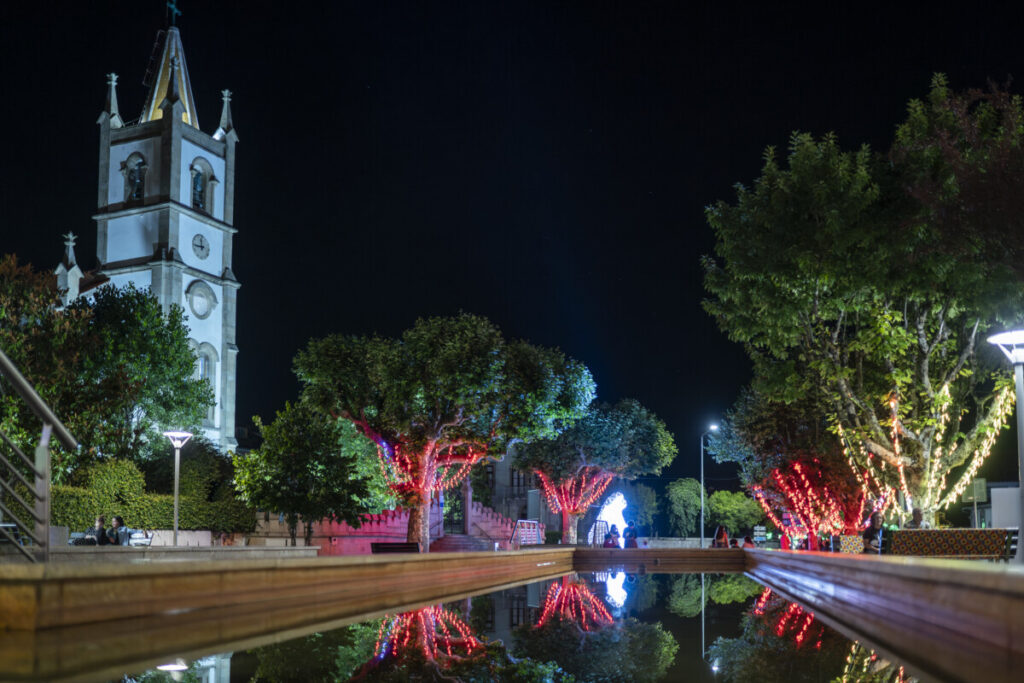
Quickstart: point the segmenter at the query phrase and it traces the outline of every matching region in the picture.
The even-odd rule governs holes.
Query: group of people
[[[863,533],[865,553],[880,554],[887,552],[887,537],[886,530],[883,524],[883,513],[875,511],[871,516],[869,524]],[[915,507],[912,511],[910,520],[903,524],[903,528],[914,530],[931,528],[929,523],[923,519],[923,512],[920,507]]]
[[[634,521],[629,521],[621,536],[616,525],[611,525],[610,530],[605,536],[603,544],[604,548],[620,548],[620,539],[625,539],[624,548],[638,548],[637,538],[638,534]]]
[[[712,548],[757,548],[750,535],[744,537],[742,547],[736,538],[730,539],[728,529],[723,525],[719,525],[715,533],[712,543]]]
[[[130,545],[130,533],[121,516],[113,516],[110,529],[105,528],[106,521],[105,516],[101,515],[95,518],[94,526],[85,532],[84,536],[76,540],[75,545],[113,545],[126,546]]]

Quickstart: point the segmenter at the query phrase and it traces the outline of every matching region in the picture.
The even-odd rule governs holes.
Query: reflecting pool
[[[901,669],[825,626],[811,613],[741,574],[630,574],[615,571],[569,574],[560,578],[392,614],[293,639],[284,634],[275,644],[207,656],[191,661],[172,657],[159,669],[127,674],[120,681],[182,681],[202,683],[304,681],[516,681],[642,681],[804,681],[891,682],[912,680]]]

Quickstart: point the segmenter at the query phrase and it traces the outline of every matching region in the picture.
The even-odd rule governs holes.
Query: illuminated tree
[[[399,339],[334,335],[313,341],[295,358],[295,369],[304,386],[304,400],[336,418],[349,421],[376,444],[380,466],[390,488],[410,510],[408,541],[417,542],[425,553],[429,546],[429,506],[435,493],[457,485],[477,462],[502,453],[507,443],[526,438],[553,438],[567,424],[579,418],[594,396],[594,383],[586,367],[555,350],[504,340],[497,328],[484,318],[464,314],[457,317],[421,319]]]
[[[926,103],[913,101],[888,158],[863,147],[853,152],[843,151],[832,134],[820,140],[794,133],[784,162],[769,148],[762,173],[751,188],[738,186],[736,203],[719,202],[706,213],[717,238],[716,259],[705,258],[706,286],[712,296],[705,305],[731,339],[745,344],[754,363],[757,390],[772,400],[787,403],[808,395],[820,396],[828,420],[858,467],[902,492],[907,503],[922,507],[927,515],[954,502],[985,459],[1012,406],[1012,389],[995,353],[978,342],[989,329],[1012,322],[1024,303],[1024,285],[1004,254],[1019,247],[1014,231],[1020,216],[1003,216],[998,228],[986,224],[983,217],[999,218],[989,201],[1002,196],[1003,209],[1024,194],[1024,156],[1021,102],[1002,93],[955,95],[938,78]],[[954,469],[958,479],[947,482]]]
[[[516,468],[533,470],[539,477],[549,509],[562,515],[563,543],[576,544],[578,519],[599,498],[615,477],[632,478],[645,474],[657,474],[674,459],[677,451],[673,438],[661,420],[634,400],[623,400],[613,406],[602,404],[592,405],[583,418],[556,438],[519,444],[513,451],[513,463]]]

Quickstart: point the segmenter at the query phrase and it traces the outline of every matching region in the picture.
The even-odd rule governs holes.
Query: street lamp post
[[[178,546],[179,512],[179,479],[180,453],[181,449],[193,435],[189,432],[185,431],[167,431],[163,433],[171,442],[175,449],[174,470],[173,513],[173,545]]]
[[[705,496],[704,473],[704,446],[705,438],[712,432],[717,431],[719,425],[713,424],[709,426],[709,430],[700,435],[700,473],[701,499],[700,522],[700,548],[704,548],[705,510]]]
[[[1018,454],[1019,511],[1018,530],[1018,538],[1015,562],[1019,564],[1024,564],[1024,549],[1022,545],[1020,534],[1024,527],[1024,408],[1024,361],[1024,330],[1014,330],[991,336],[987,341],[999,347],[1007,357],[1013,365],[1015,377]]]

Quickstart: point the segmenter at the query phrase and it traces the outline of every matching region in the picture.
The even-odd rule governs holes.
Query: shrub
[[[114,515],[121,515],[129,527],[148,529],[173,528],[173,495],[144,493],[144,477],[132,462],[120,460],[103,462],[92,467],[77,478],[81,486],[51,486],[51,524],[66,526],[73,530],[83,530],[91,527],[96,516],[102,514],[109,519]],[[187,496],[183,485],[179,501],[179,528],[234,532],[251,532],[255,525],[254,512],[243,503],[230,495],[222,495],[214,502],[193,494],[209,492],[212,481],[208,476],[210,470],[197,467]]]

